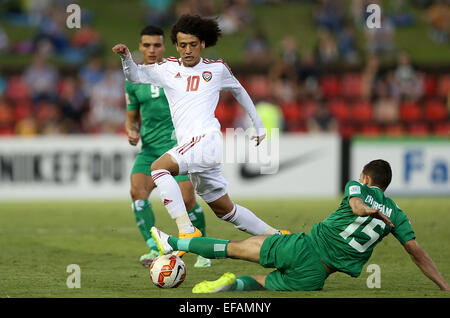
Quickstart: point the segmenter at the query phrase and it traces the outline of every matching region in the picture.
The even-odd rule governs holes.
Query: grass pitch
[[[138,261],[140,255],[146,252],[146,246],[136,226],[129,202],[125,201],[110,202],[52,202],[0,203],[0,297],[83,297],[94,298],[127,297],[173,298],[199,297],[244,298],[337,297],[392,297],[450,297],[449,293],[441,292],[436,285],[424,276],[394,237],[390,234],[377,246],[371,258],[364,268],[359,278],[353,278],[341,273],[335,273],[328,278],[322,291],[314,292],[273,292],[269,291],[222,293],[210,295],[196,295],[191,292],[193,286],[203,280],[214,280],[227,270],[239,275],[261,274],[270,272],[259,265],[238,260],[213,260],[213,267],[198,269],[193,266],[196,256],[188,253],[183,259],[187,266],[187,278],[179,288],[166,290],[158,288],[152,284],[147,271]],[[450,223],[450,198],[424,198],[402,199],[395,200],[409,217],[417,236],[417,241],[430,255],[446,280],[450,281],[450,232],[447,227]],[[313,224],[323,220],[337,207],[339,200],[284,200],[262,201],[236,201],[246,206],[272,225],[296,232],[309,232]],[[231,224],[218,220],[204,204],[208,236],[227,239],[245,239],[248,235],[235,229]],[[157,216],[157,226],[169,233],[176,233],[176,227],[159,201],[154,201],[153,205]],[[81,288],[69,289],[65,283],[70,274],[66,270],[69,264],[79,264],[81,271]],[[368,264],[378,264],[381,270],[381,288],[368,289],[366,282],[370,274],[366,271]]]

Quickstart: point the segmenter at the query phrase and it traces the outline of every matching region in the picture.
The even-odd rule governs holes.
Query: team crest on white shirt
[[[203,79],[207,82],[209,82],[210,81],[212,77],[212,73],[208,71],[204,71],[202,74]]]

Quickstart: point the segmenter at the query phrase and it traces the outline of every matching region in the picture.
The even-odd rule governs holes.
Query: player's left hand
[[[257,136],[253,136],[252,135],[251,140],[256,140],[256,146],[258,146],[266,136],[266,134],[262,134],[264,135]]]

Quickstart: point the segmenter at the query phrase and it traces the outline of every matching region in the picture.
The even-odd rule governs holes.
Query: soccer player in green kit
[[[194,286],[193,293],[211,293],[223,291],[258,290],[263,289],[283,291],[310,290],[321,290],[327,277],[334,272],[342,272],[354,277],[359,277],[363,267],[370,257],[375,246],[391,232],[403,246],[415,264],[420,268],[422,272],[442,290],[450,290],[449,286],[427,253],[417,244],[414,232],[408,218],[392,199],[385,196],[384,192],[391,182],[392,172],[388,162],[380,159],[372,161],[364,166],[359,181],[351,181],[346,184],[344,196],[339,207],[325,220],[313,226],[309,234],[301,233],[286,235],[254,236],[242,241],[232,241],[203,237],[188,239],[180,239],[172,237],[153,227],[152,234],[162,253],[167,253],[174,249],[188,251],[210,258],[234,258],[258,263],[264,267],[277,269],[266,275],[257,275],[236,277],[231,273],[226,273],[216,281],[204,281]]]
[[[155,187],[150,170],[151,164],[163,154],[177,144],[173,131],[174,131],[169,106],[163,89],[149,84],[132,84],[126,80],[126,96],[127,108],[126,131],[129,143],[135,147],[141,138],[142,148],[135,161],[131,174],[131,189],[132,207],[138,227],[151,252],[141,255],[140,262],[147,268],[159,254],[157,247],[150,233],[150,229],[155,223],[155,218],[153,210],[148,198]],[[152,64],[161,62],[165,51],[164,36],[163,30],[158,27],[150,25],[141,30],[139,48],[145,64]],[[202,208],[196,201],[193,187],[187,175],[180,175],[175,178],[181,190],[188,214],[193,224],[205,235],[205,220]],[[199,256],[194,267],[208,267],[212,264],[210,260]]]

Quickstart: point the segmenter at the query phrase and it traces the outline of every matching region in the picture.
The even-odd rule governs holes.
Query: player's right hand
[[[378,219],[382,221],[387,225],[393,228],[394,226],[393,224],[388,217],[383,214],[379,209],[374,209],[369,207],[369,209],[372,211],[368,211],[368,214],[370,217]]]
[[[126,45],[120,43],[120,44],[115,45],[112,49],[112,51],[116,54],[122,55],[126,57],[129,57],[129,51]]]
[[[127,132],[128,140],[131,145],[136,146],[138,144],[140,137],[140,133],[138,131],[132,130],[128,130]]]

